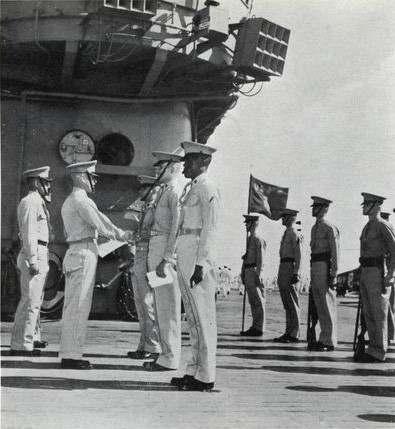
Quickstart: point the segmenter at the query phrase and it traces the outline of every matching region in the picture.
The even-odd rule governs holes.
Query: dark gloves
[[[193,274],[191,278],[190,279],[190,287],[192,288],[203,280],[203,267],[199,265],[195,265],[195,269]]]

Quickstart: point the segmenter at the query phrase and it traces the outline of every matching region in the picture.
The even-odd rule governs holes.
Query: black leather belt
[[[41,240],[37,240],[38,245],[44,246],[47,247],[48,245],[49,244],[45,241]]]
[[[280,258],[280,261],[281,263],[286,262],[290,262],[294,263],[295,261],[295,259],[290,257],[283,257],[285,258]]]
[[[379,267],[379,268],[383,267],[384,261],[384,257],[382,256],[378,256],[380,257],[360,257],[359,260],[361,266],[364,267]]]
[[[244,268],[255,268],[257,267],[256,263],[251,263],[247,264],[244,264]]]
[[[325,253],[321,253],[311,254],[311,263],[314,262],[330,262],[331,255],[330,252],[323,252]]]

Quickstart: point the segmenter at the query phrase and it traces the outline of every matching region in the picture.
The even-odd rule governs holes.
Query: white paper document
[[[164,271],[165,271],[166,277],[162,278],[162,277],[157,276],[156,271],[152,271],[147,273],[147,277],[149,285],[153,288],[154,288],[167,285],[172,283],[173,282],[173,278],[170,272],[166,267]]]
[[[110,253],[128,243],[125,242],[116,240],[110,240],[102,243],[98,243],[98,255],[102,258],[106,256]]]

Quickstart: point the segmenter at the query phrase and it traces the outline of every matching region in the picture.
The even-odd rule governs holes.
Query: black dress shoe
[[[288,342],[291,343],[299,343],[300,340],[296,337],[295,337],[288,335],[287,336]]]
[[[249,336],[254,337],[261,336],[263,335],[263,331],[257,329],[253,327],[250,327],[249,329],[245,331],[241,331],[240,334],[242,336]]]
[[[194,382],[192,381],[196,379],[193,376],[189,375],[185,375],[182,377],[173,377],[170,382],[171,385],[181,388],[188,384]]]
[[[207,383],[200,381],[195,378],[194,377],[191,381],[181,387],[181,390],[188,391],[199,391],[206,392],[212,390],[214,387],[214,382]]]
[[[34,344],[34,348],[40,349],[41,348],[46,348],[48,344],[48,342],[46,341],[34,341],[33,346]]]
[[[159,353],[154,353],[142,350],[138,350],[134,351],[129,351],[126,356],[132,359],[139,359],[143,360],[148,359],[157,359],[159,355]]]
[[[334,351],[334,346],[330,345],[326,345],[321,342],[317,342],[314,347],[313,350],[314,351]]]
[[[148,371],[153,371],[151,372],[158,371],[169,371],[174,370],[176,369],[165,367],[163,366],[154,361],[143,362],[143,367]]]
[[[35,357],[39,357],[41,354],[41,350],[35,349],[31,350],[33,351],[21,350],[14,350],[10,349],[9,354],[11,356],[18,356]]]
[[[61,368],[64,369],[69,369],[86,370],[90,369],[93,367],[88,360],[65,359],[62,359],[61,362]]]
[[[354,359],[356,362],[365,363],[383,363],[384,361],[378,359],[371,355],[367,353],[365,353],[360,356]]]
[[[290,343],[289,338],[287,334],[284,334],[279,337],[274,338],[272,341],[278,343]]]

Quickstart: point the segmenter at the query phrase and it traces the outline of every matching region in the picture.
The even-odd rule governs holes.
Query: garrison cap
[[[310,207],[319,205],[322,206],[329,206],[332,202],[331,200],[316,196],[311,196],[312,201],[313,199],[313,203]]]
[[[365,204],[366,203],[383,203],[386,198],[384,197],[369,193],[363,192],[361,194],[363,198],[363,201],[361,205]]]
[[[152,176],[140,175],[136,177],[141,187],[142,186],[148,186],[153,184],[156,180],[156,178]]]
[[[281,211],[281,215],[282,217],[285,216],[296,216],[299,212],[299,211],[287,208],[286,208]]]
[[[179,162],[184,158],[180,155],[168,152],[159,151],[155,151],[151,153],[157,160],[154,164],[154,166],[158,165],[163,162]]]
[[[391,214],[392,213],[386,212],[381,212],[380,214],[381,218],[387,221],[388,221]]]
[[[25,170],[23,173],[23,178],[39,178],[43,179],[47,181],[51,181],[54,179],[49,178],[49,174],[50,168],[49,166],[44,166],[42,167]]]
[[[95,172],[97,162],[98,161],[94,160],[92,161],[80,162],[71,164],[67,166],[66,167],[66,171],[71,174],[82,173],[88,173],[92,175],[97,176]]]
[[[243,215],[244,219],[245,217],[244,223],[255,222],[259,220],[259,216],[257,215],[252,215],[246,214],[248,215]]]
[[[185,141],[181,143],[181,147],[184,149],[185,155],[192,154],[198,154],[209,155],[211,156],[217,149],[214,148],[205,144],[201,144],[196,142],[189,141]]]

